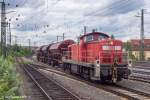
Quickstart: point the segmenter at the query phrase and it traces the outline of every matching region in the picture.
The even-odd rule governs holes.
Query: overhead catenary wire
[[[57,0],[55,4],[55,5],[60,1],[62,0]],[[58,26],[57,27],[57,28],[62,27],[60,26],[65,25],[63,24]],[[81,21],[78,22],[80,23],[85,22],[81,20]],[[77,25],[79,23],[74,23]],[[68,22],[67,24],[69,24]],[[53,8],[53,7],[52,6],[52,8]],[[42,11],[42,10],[41,9],[41,11]],[[31,17],[31,19],[32,19],[32,18]],[[51,29],[51,28],[50,27],[50,29]]]
[[[49,2],[47,2],[48,0],[45,1],[45,3],[47,3],[47,5],[46,8],[45,7],[41,9],[40,11],[38,11],[38,13],[43,13],[43,14],[39,14],[37,16],[34,16],[34,14],[29,18],[34,20],[34,18],[36,18],[44,15],[43,14],[46,16],[47,15],[47,12],[45,12],[45,10],[46,8],[49,8],[49,5],[48,4]],[[45,25],[38,25],[42,23],[38,23],[37,21],[36,23],[33,23],[32,27],[36,29],[33,29],[35,31],[39,30],[39,28],[45,27],[45,25],[47,26],[49,26],[48,24],[47,25],[45,24]],[[56,0],[54,3],[51,4],[51,8],[54,8],[55,5],[57,5],[57,3],[58,3],[63,0]],[[27,25],[23,25],[23,26],[27,26]],[[50,11],[47,9],[47,11]],[[31,26],[31,23],[30,23],[30,26]],[[37,13],[37,12],[36,13]],[[47,23],[47,22],[46,22]],[[36,26],[36,27],[35,27]],[[38,29],[37,29],[38,28]]]
[[[49,8],[49,5],[47,3],[49,2],[45,1],[46,6],[47,4],[46,8],[45,7],[38,12],[39,13],[43,13],[47,15],[47,12],[45,12],[45,10],[48,6]],[[61,1],[63,0],[56,0],[56,2],[51,4],[51,9]],[[31,19],[35,18],[33,17],[37,17],[44,16],[42,14],[38,14],[37,16],[32,15]],[[46,10],[48,11],[50,10]]]
[[[129,2],[129,0],[124,0],[124,1],[121,0],[121,1],[120,0],[111,4],[111,7],[106,7],[107,8],[101,9],[100,13],[101,12],[101,14],[103,14],[107,12],[105,11],[106,9],[110,9],[110,8],[112,9],[112,8],[114,8],[114,7],[118,7],[119,5],[122,5],[122,3],[125,3],[123,5],[124,5]],[[85,20],[92,16],[87,16],[86,14],[85,18],[73,23],[73,24],[72,21],[70,21],[67,24],[69,24],[72,23],[72,26],[75,26],[80,24],[81,25],[81,23],[83,23]],[[65,25],[64,24],[61,24],[52,29],[48,29],[52,31],[52,30],[57,30],[59,28]],[[90,15],[95,14],[96,12],[99,12],[99,9],[97,11],[90,13]],[[118,4],[120,4],[118,5]],[[114,5],[115,5],[115,6]],[[117,5],[117,6],[116,6]],[[100,16],[100,15],[99,15]],[[87,17],[86,16],[87,16]],[[48,31],[48,30],[47,31]]]
[[[63,23],[59,25],[57,25],[53,27],[49,27],[46,29],[42,28],[47,31],[51,31],[56,30],[63,27],[67,27],[68,30],[68,27],[70,31],[70,28],[75,27],[78,25],[81,26],[81,25],[84,26],[82,24],[86,22],[87,22],[87,18],[89,21],[91,17],[97,17],[98,15],[98,17],[105,13],[107,13],[107,10],[103,11],[103,12],[99,10],[96,11],[98,12],[92,13],[91,14],[91,15],[85,17],[85,19],[82,19],[76,22],[74,21],[68,21],[65,23]],[[126,7],[127,3],[130,3],[128,1],[130,0],[116,0],[123,3],[116,4],[115,2],[112,9],[115,8],[120,9],[118,8],[130,9]],[[40,27],[38,24],[39,23],[33,23],[32,28],[33,26],[33,31],[38,31]],[[49,7],[48,3],[47,6],[48,8],[46,9],[49,9]],[[124,5],[122,6],[120,8],[120,5]],[[119,13],[121,10],[118,10]],[[56,9],[54,7],[51,8]],[[104,8],[106,9],[110,8],[108,7],[109,8]],[[50,8],[49,12],[51,10]],[[24,25],[27,26],[27,25],[28,24]],[[39,16],[34,16],[37,17]],[[88,22],[91,23],[93,22]],[[56,0],[58,1],[60,0]],[[92,18],[91,20],[93,20]],[[34,20],[34,17],[33,18]]]

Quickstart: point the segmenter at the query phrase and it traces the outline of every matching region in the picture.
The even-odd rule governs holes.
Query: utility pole
[[[9,36],[9,41],[8,45],[12,46],[11,45],[11,27],[9,22],[7,22],[7,28],[9,29],[7,29]]]
[[[97,31],[94,29],[92,29],[93,34],[95,32]]]
[[[11,47],[11,28],[10,23],[8,23],[9,33],[9,43]]]
[[[57,35],[57,43],[58,41],[59,35],[58,37]]]
[[[14,35],[15,41],[15,45],[17,45],[17,38],[19,37],[15,36]]]
[[[59,41],[59,37],[63,39],[64,42],[65,38],[65,35],[64,32],[62,36],[57,36],[57,43]]]
[[[144,9],[142,9],[141,12],[141,17],[140,15],[141,19],[141,28],[140,41],[140,60],[143,61],[144,59]]]
[[[141,19],[141,25],[140,38],[140,48],[139,57],[141,61],[144,61],[144,10],[146,9],[141,9],[141,11],[140,15],[139,15],[135,17],[140,17]]]
[[[3,57],[6,57],[6,13],[5,4],[4,0],[1,2],[0,1],[1,5],[1,54],[5,56]]]
[[[144,59],[144,9],[142,9],[141,12],[141,17],[140,15],[141,19],[141,27],[140,40],[140,60],[143,61]]]
[[[87,28],[88,27],[84,26],[84,34],[88,33],[87,32]]]
[[[64,42],[65,36],[64,32],[62,37],[63,39]]]
[[[31,39],[28,39],[29,43],[29,50],[31,50]]]
[[[140,45],[140,60],[142,60],[143,62],[144,58],[144,9],[142,9],[141,12],[141,33],[140,40],[141,38]]]

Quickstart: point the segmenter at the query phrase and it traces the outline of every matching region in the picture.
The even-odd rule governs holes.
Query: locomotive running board
[[[65,63],[68,63],[81,66],[89,67],[91,67],[89,68],[94,67],[92,63],[79,62],[77,61],[69,60],[63,59],[64,64]]]

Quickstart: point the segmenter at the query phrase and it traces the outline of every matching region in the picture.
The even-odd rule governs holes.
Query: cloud
[[[112,16],[120,14],[125,14],[134,10],[136,10],[143,6],[144,4],[143,0],[138,0],[138,3],[137,0],[117,0],[117,2],[114,2],[110,4],[106,7],[104,9],[103,8],[101,13],[101,10],[99,14],[99,12],[93,15],[109,16]]]
[[[49,43],[56,40],[56,36],[59,35],[63,35],[61,34],[65,32],[66,38],[70,38],[76,40],[76,37],[83,33],[83,26],[87,26],[87,32],[91,32],[93,28],[98,29],[96,30],[101,31],[109,34],[109,35],[113,34],[115,35],[117,39],[125,40],[137,37],[139,38],[140,28],[140,18],[135,17],[142,7],[143,8],[149,9],[150,5],[150,1],[148,0],[93,0],[6,0],[7,3],[8,1],[11,5],[7,11],[9,11],[14,10],[18,12],[7,15],[7,17],[12,18],[12,32],[14,35],[18,35],[18,37],[24,37],[23,41],[26,41],[23,45],[27,45],[27,42],[30,37],[32,39],[32,43],[40,41],[39,45]],[[148,20],[150,16],[149,15],[145,15],[145,31],[146,37],[150,36],[147,32],[150,32],[149,28],[150,24],[149,20]],[[20,5],[20,6],[16,8],[15,6],[16,4]],[[15,20],[17,17],[19,20]],[[20,15],[19,17],[17,16]]]

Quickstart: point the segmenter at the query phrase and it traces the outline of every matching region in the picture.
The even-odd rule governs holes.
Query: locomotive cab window
[[[89,42],[94,40],[93,37],[93,35],[89,35],[84,37],[84,42]]]
[[[110,37],[103,35],[99,35],[99,40],[106,39]]]

